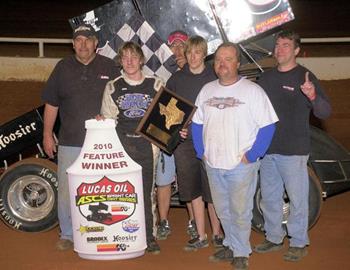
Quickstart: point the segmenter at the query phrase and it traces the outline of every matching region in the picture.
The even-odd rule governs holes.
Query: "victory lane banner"
[[[187,127],[193,115],[196,110],[196,106],[188,100],[181,97],[163,86],[156,95],[138,126],[136,130],[136,133],[142,136],[169,154],[172,154],[181,139],[179,132],[183,128]]]

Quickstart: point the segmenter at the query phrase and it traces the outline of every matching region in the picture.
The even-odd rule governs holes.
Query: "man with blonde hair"
[[[199,159],[197,159],[192,140],[192,134],[189,127],[188,137],[185,142],[179,145],[174,152],[176,166],[177,170],[179,193],[180,200],[191,203],[193,211],[195,223],[197,228],[198,236],[188,241],[185,250],[190,251],[208,246],[208,240],[205,231],[205,202],[208,202],[208,207],[210,220],[213,231],[213,241],[216,246],[221,246],[222,242],[223,234],[220,227],[220,223],[216,215],[212,202],[209,186],[207,180],[206,173]],[[205,59],[207,55],[207,43],[204,38],[197,36],[193,36],[186,41],[185,54],[187,62],[182,69],[177,71],[167,82],[167,87],[180,96],[194,103],[200,90],[206,83],[216,79],[216,75],[210,65],[205,64]]]
[[[156,174],[157,196],[159,219],[157,230],[157,238],[160,240],[165,240],[171,233],[171,227],[168,220],[168,217],[172,192],[172,184],[176,179],[176,170],[174,157],[173,155],[169,155],[161,151],[157,166]],[[182,69],[187,62],[185,55],[186,42],[189,37],[186,33],[180,30],[177,30],[170,33],[167,40],[167,44],[173,53],[175,57],[179,70]],[[196,225],[194,218],[192,206],[190,202],[187,202],[186,205],[189,217],[186,232],[192,239],[198,236]]]

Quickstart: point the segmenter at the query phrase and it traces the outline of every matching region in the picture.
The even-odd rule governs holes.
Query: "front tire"
[[[322,196],[322,189],[320,183],[320,181],[312,169],[308,168],[309,180],[309,224],[308,228],[311,229],[315,225],[319,218],[322,206],[323,201]],[[264,221],[262,211],[260,205],[261,200],[260,179],[259,179],[256,193],[254,199],[254,203],[252,224],[252,228],[256,231],[261,233],[265,233],[264,226]],[[287,195],[285,192],[284,196],[283,213],[283,219],[282,224],[286,225],[288,221],[289,211],[289,200]]]
[[[39,232],[49,230],[57,225],[57,190],[58,186],[57,173],[57,165],[48,160],[37,158],[30,158],[15,163],[4,172],[0,179],[0,205],[1,213],[0,217],[7,226],[15,230],[25,232]]]

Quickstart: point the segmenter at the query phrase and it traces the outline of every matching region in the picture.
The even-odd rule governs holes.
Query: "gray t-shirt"
[[[119,76],[119,71],[114,61],[104,56],[98,55],[87,65],[82,64],[73,55],[65,58],[58,62],[50,76],[42,93],[42,101],[59,108],[60,129],[58,139],[60,145],[81,147],[85,137],[85,120],[93,118],[100,112],[101,103],[104,89],[107,82]]]

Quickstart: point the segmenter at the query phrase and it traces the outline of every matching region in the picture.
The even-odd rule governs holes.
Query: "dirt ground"
[[[195,252],[182,251],[187,239],[185,232],[186,218],[186,210],[182,208],[172,208],[169,217],[173,232],[167,240],[160,241],[161,251],[160,255],[153,255],[147,254],[141,257],[127,260],[95,261],[82,259],[74,251],[66,251],[62,252],[55,250],[55,243],[58,238],[58,229],[56,228],[48,232],[35,234],[20,233],[9,229],[2,223],[0,223],[0,234],[2,245],[2,249],[0,253],[0,270],[26,270],[30,269],[43,270],[74,270],[119,269],[142,270],[146,269],[153,270],[177,270],[181,269],[188,270],[207,270],[211,269],[222,270],[233,269],[229,263],[210,263],[207,258],[214,252],[212,246]],[[309,255],[297,263],[286,262],[281,258],[287,247],[286,241],[283,250],[269,254],[259,254],[253,253],[250,257],[250,270],[260,270],[264,269],[275,270],[321,270],[336,269],[341,270],[350,269],[349,255],[350,251],[350,213],[349,209],[350,199],[349,192],[327,199],[323,205],[322,213],[317,225],[310,230],[311,244],[308,249]],[[252,246],[263,241],[263,236],[253,231],[251,237]]]
[[[215,264],[208,261],[208,256],[214,252],[212,247],[191,253],[183,251],[183,247],[188,239],[184,230],[186,222],[186,213],[184,208],[173,208],[169,218],[173,229],[173,233],[168,240],[160,242],[162,251],[160,255],[147,255],[134,259],[115,261],[94,261],[81,259],[74,251],[59,252],[55,250],[55,243],[58,239],[58,227],[48,232],[30,234],[13,231],[0,222],[0,234],[2,245],[0,256],[0,269],[26,270],[31,269],[42,270],[46,269],[59,270],[73,270],[82,269],[86,270],[119,268],[136,270],[141,269],[163,270],[194,269],[208,270],[213,269],[232,269],[228,263],[219,263]],[[321,216],[318,223],[310,232],[311,244],[309,248],[309,255],[299,263],[288,263],[283,261],[282,256],[287,247],[287,242],[284,250],[270,254],[252,254],[250,261],[250,270],[265,269],[277,270],[284,269],[305,269],[309,270],[318,269],[350,269],[350,262],[348,258],[350,251],[350,213],[349,209],[350,201],[349,191],[345,193],[329,198],[324,202]],[[329,120],[316,123],[350,150],[350,80],[322,81],[322,84],[327,91],[333,106],[333,113]],[[44,83],[36,82],[0,82],[0,125],[40,105],[40,94]],[[263,240],[263,236],[252,231],[251,240],[252,246]]]

